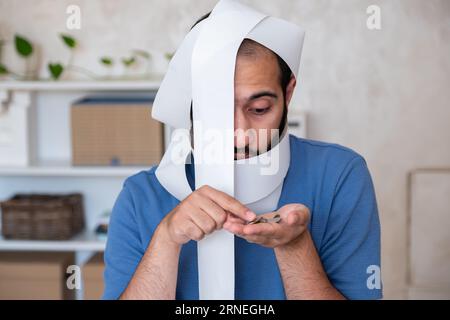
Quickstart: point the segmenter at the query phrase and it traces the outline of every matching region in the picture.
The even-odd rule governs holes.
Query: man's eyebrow
[[[251,100],[255,100],[262,97],[267,97],[265,96],[271,97],[276,99],[279,97],[274,92],[268,91],[261,91],[263,92],[259,92],[250,96],[248,100],[251,101]]]

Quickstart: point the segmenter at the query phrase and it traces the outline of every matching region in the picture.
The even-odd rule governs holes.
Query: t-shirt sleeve
[[[126,180],[113,208],[108,229],[108,238],[104,256],[105,267],[104,274],[104,287],[103,299],[118,299],[127,286],[133,275],[143,255],[140,236],[136,220],[136,216],[129,185]]]
[[[382,289],[380,269],[380,225],[374,188],[372,180],[364,158],[358,155],[346,165],[338,180],[335,189],[326,230],[320,251],[322,262],[332,284],[348,299],[377,299],[382,298]]]

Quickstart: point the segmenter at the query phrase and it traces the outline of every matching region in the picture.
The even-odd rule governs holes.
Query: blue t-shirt
[[[378,286],[368,285],[371,266],[380,266],[380,227],[374,187],[364,158],[355,152],[339,145],[298,138],[290,135],[291,158],[290,166],[284,181],[278,207],[291,203],[302,203],[310,209],[311,217],[308,227],[324,268],[332,284],[348,299],[377,299],[382,297],[382,289]],[[104,276],[105,284],[104,299],[117,299],[128,285],[159,223],[179,202],[161,186],[155,175],[155,167],[127,178],[114,206],[110,222],[105,257],[105,267]],[[286,299],[281,276],[273,249],[250,243],[239,237],[235,237],[235,299]],[[197,241],[191,241],[183,245],[180,253],[178,277],[176,292],[176,299],[198,299]],[[193,185],[193,165],[189,165],[186,170],[189,181]]]

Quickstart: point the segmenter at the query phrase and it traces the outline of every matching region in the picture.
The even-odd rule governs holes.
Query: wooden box
[[[75,290],[68,290],[66,284],[66,267],[72,263],[72,257],[68,254],[58,253],[24,252],[2,252],[0,255],[0,300],[20,299],[31,300],[39,299],[52,300],[75,299]]]
[[[82,271],[84,291],[84,300],[100,300],[103,294],[104,288],[103,274],[105,266],[103,260],[103,253],[98,253],[91,258],[88,263],[83,266]]]
[[[163,153],[163,128],[162,124],[151,118],[152,99],[146,98],[91,98],[87,97],[77,102],[71,107],[72,155],[72,165],[102,165],[149,166],[159,163]]]

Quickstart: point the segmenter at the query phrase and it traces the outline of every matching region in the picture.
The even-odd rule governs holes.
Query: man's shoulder
[[[123,191],[134,204],[137,211],[141,210],[142,215],[145,216],[145,211],[148,206],[152,206],[162,212],[166,212],[165,210],[170,208],[176,199],[161,185],[157,178],[155,173],[157,166],[155,165],[146,170],[142,170],[126,178],[123,184]]]
[[[292,135],[290,135],[291,146],[294,152],[300,158],[302,158],[316,164],[321,163],[328,163],[333,165],[344,164],[348,164],[349,162],[360,161],[365,162],[364,158],[356,151],[348,147],[335,143],[321,141],[297,137]]]
[[[124,182],[124,186],[130,188],[141,188],[146,187],[153,183],[153,182],[156,178],[155,172],[157,168],[157,166],[155,165],[150,167],[150,168],[145,170],[141,170],[136,173],[132,175],[127,177]]]

